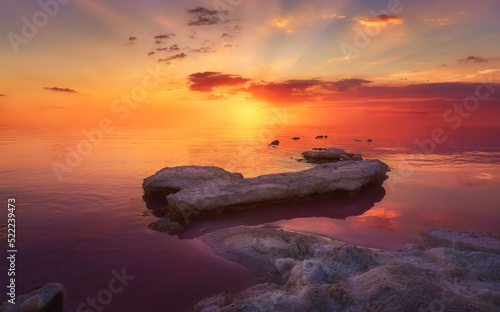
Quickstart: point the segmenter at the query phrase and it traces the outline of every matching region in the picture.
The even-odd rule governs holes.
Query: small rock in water
[[[184,229],[182,225],[167,218],[162,218],[153,222],[148,225],[151,229],[169,234],[174,235],[181,233]]]
[[[298,140],[302,138],[299,137],[294,137],[290,139],[294,140]]]
[[[351,160],[351,158],[343,149],[337,148],[330,148],[318,151],[306,151],[301,154],[308,162],[321,164],[329,162],[334,162],[344,160]]]
[[[268,145],[274,146],[273,145],[275,146],[280,144],[280,141],[279,140],[275,140],[273,141]]]
[[[363,160],[362,155],[358,154],[354,154],[348,153],[347,155],[353,160],[357,161],[361,161]]]
[[[367,142],[372,142],[372,139],[368,139]]]
[[[316,139],[321,139],[326,138],[322,135],[319,135],[314,138]]]

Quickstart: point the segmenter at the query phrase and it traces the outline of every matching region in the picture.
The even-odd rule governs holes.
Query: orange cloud
[[[344,19],[346,16],[335,13],[331,14],[324,14],[320,17],[323,19],[333,19],[335,18],[340,19]]]
[[[447,25],[451,23],[449,19],[447,18],[427,18],[423,20],[426,22],[428,22],[434,25],[442,26]]]
[[[289,20],[285,19],[281,19],[277,18],[271,21],[271,25],[276,27],[279,28],[286,28],[288,26],[289,22]]]
[[[389,24],[395,25],[397,24],[401,24],[405,21],[401,18],[393,15],[391,15],[382,14],[377,16],[373,19],[365,19],[360,21],[360,24],[368,26],[385,26]]]

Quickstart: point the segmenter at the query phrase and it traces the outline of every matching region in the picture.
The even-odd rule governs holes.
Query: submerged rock
[[[294,137],[290,139],[294,140],[298,140],[302,138],[300,137]]]
[[[258,205],[286,201],[295,198],[340,191],[347,192],[357,190],[363,186],[370,183],[382,184],[387,177],[386,172],[389,166],[378,160],[367,160],[363,161],[346,161],[321,165],[304,171],[264,175],[253,178],[244,178],[238,173],[230,173],[220,168],[189,166],[185,167],[165,168],[154,175],[145,179],[143,184],[145,192],[151,191],[162,192],[163,188],[172,189],[176,186],[179,190],[177,192],[166,196],[168,203],[167,210],[172,217],[185,220],[201,215],[217,214],[226,209],[247,209]],[[175,181],[170,181],[167,177],[174,177]],[[176,174],[168,174],[171,170]],[[158,184],[151,183],[158,180]],[[159,173],[160,177],[156,177]]]
[[[64,309],[64,303],[66,299],[66,292],[64,286],[58,283],[51,283],[41,287],[37,288],[27,293],[20,295],[15,298],[15,304],[11,304],[6,300],[0,304],[0,311],[5,312],[62,312]]]
[[[171,220],[167,218],[161,218],[157,220],[156,220],[148,225],[151,229],[169,234],[174,235],[181,233],[184,229],[184,227],[179,223]]]
[[[453,231],[431,230],[422,232],[422,246],[396,251],[379,251],[346,244],[316,235],[292,232],[267,227],[239,227],[211,233],[201,239],[219,255],[249,267],[260,279],[260,283],[237,294],[227,292],[205,299],[196,305],[195,311],[263,311],[289,312],[310,311],[485,311],[500,311],[500,256],[497,252],[478,251],[476,247],[492,244],[498,247],[499,240],[487,235]],[[468,242],[457,249],[449,246],[449,237]]]

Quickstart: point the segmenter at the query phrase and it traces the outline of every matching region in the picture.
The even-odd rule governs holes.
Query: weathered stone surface
[[[163,195],[174,193],[198,183],[215,181],[220,182],[229,182],[244,178],[240,173],[231,173],[221,168],[212,166],[179,166],[177,167],[167,167],[160,170],[150,177],[144,179],[143,184],[144,193],[150,195],[165,194]]]
[[[500,255],[494,252],[478,251],[476,247],[491,244],[498,244],[498,240],[488,235],[468,233],[466,240],[470,243],[462,245],[460,250],[449,246],[448,237],[463,237],[463,232],[449,231],[445,234],[432,231],[431,236],[440,238],[432,240],[432,247],[426,245],[397,251],[378,251],[346,244],[319,236],[263,227],[238,227],[208,234],[201,239],[218,254],[248,267],[260,277],[261,284],[251,287],[238,294],[224,293],[201,301],[196,307],[198,312],[219,311],[274,311],[278,312],[325,311],[500,311]],[[447,240],[440,240],[445,235]]]
[[[343,149],[337,148],[328,148],[324,150],[318,151],[306,151],[301,154],[308,162],[314,163],[318,163],[320,161],[332,161],[351,160],[351,158]]]
[[[209,168],[210,172],[214,171],[213,167],[201,167],[196,170],[190,166],[185,174],[181,174],[182,169],[172,168],[167,168],[160,171],[162,177],[160,186],[148,183],[145,191],[153,189],[161,191],[161,186],[167,185],[186,186],[177,192],[167,196],[169,214],[175,218],[189,219],[196,216],[218,213],[227,208],[246,208],[264,203],[277,202],[294,198],[339,191],[354,191],[369,183],[382,184],[386,177],[387,165],[378,160],[367,160],[363,161],[348,161],[324,164],[304,171],[264,175],[255,178],[237,179],[242,175],[230,173],[219,168],[220,175],[215,176],[211,179],[206,179],[211,174],[203,173],[204,168]],[[172,182],[165,180],[169,170],[175,170],[177,180]],[[144,180],[155,180],[154,176]],[[195,179],[199,173],[202,179]]]
[[[436,247],[440,246],[462,250],[473,250],[500,254],[500,240],[495,238],[492,234],[470,232],[441,229],[428,229],[420,233],[421,240],[424,245],[430,247]]]
[[[66,299],[66,292],[64,286],[58,283],[51,283],[19,296],[15,300],[15,305],[10,303],[6,300],[0,304],[0,311],[5,312],[62,312],[64,309],[64,303]]]

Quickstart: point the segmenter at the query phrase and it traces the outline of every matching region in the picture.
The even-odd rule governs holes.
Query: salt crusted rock
[[[230,173],[221,168],[212,166],[180,166],[176,167],[167,167],[160,170],[153,175],[143,180],[143,187],[145,194],[149,195],[162,194],[170,194],[200,183],[213,181],[224,182],[230,182],[238,179],[242,179],[244,177],[239,173]]]
[[[295,198],[339,191],[354,191],[369,183],[382,184],[386,177],[387,165],[378,160],[366,160],[364,161],[348,161],[324,164],[304,171],[264,175],[258,177],[243,179],[241,174],[228,172],[220,168],[212,167],[187,166],[162,169],[154,175],[144,180],[143,186],[145,193],[172,193],[166,196],[168,203],[167,209],[171,216],[185,220],[200,215],[219,213],[226,208],[241,209],[272,202],[286,201]]]
[[[269,227],[240,227],[218,231],[205,236],[201,239],[218,254],[248,267],[260,277],[260,283],[237,294],[225,293],[205,299],[196,306],[195,311],[203,312],[214,311],[274,311],[278,312],[323,311],[500,311],[500,256],[496,249],[478,250],[478,246],[498,246],[499,240],[489,235],[445,230],[430,230],[421,232],[423,246],[397,251],[378,251],[346,244],[323,237],[308,234],[289,232]],[[307,246],[307,251],[298,253],[290,250],[290,244],[298,241],[297,237],[301,238],[301,244]],[[268,247],[255,248],[255,244]]]
[[[311,151],[306,151],[301,154],[307,162],[320,164],[324,163],[341,161],[348,160],[354,160],[359,161],[363,160],[362,155],[358,154],[347,153],[343,149],[337,148],[315,148]]]
[[[448,247],[460,250],[473,250],[500,254],[500,241],[490,234],[459,231],[440,229],[429,229],[421,232],[421,239],[424,244],[429,247],[438,247],[436,246]]]

